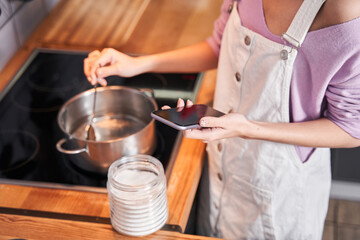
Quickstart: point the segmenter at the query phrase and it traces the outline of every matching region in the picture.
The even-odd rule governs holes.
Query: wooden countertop
[[[109,0],[105,1],[89,0],[62,0],[29,38],[0,74],[0,92],[4,89],[30,55],[35,48],[44,48],[88,51],[110,47],[129,53],[149,54],[178,48],[205,40],[212,33],[213,23],[219,14],[222,0],[181,0]],[[66,238],[97,239],[108,238],[112,239],[125,238],[112,229],[109,223],[109,206],[106,193],[99,193],[59,189],[44,188],[2,183],[0,187],[0,239],[19,238]],[[197,188],[202,169],[205,145],[201,141],[189,139],[183,139],[170,176],[168,180],[168,194],[169,216],[167,226],[171,229],[163,229],[152,235],[145,239],[206,239],[201,237],[178,233],[184,232]],[[196,103],[211,104],[215,83],[216,69],[205,73]]]

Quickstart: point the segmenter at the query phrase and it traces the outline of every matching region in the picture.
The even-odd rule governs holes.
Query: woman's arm
[[[201,43],[180,49],[157,54],[132,57],[113,49],[108,48],[101,51],[95,51],[89,54],[88,58],[84,59],[84,72],[90,82],[94,85],[97,81],[102,85],[106,85],[105,77],[113,75],[117,75],[125,77],[131,77],[146,72],[195,72],[207,70],[217,67],[218,58],[215,54],[207,42],[201,42]]]
[[[249,132],[249,138],[266,140],[303,146],[314,147],[346,148],[350,148],[360,146],[360,140],[353,137],[328,119],[322,117],[321,119],[298,123],[275,123],[253,122],[252,125],[252,131]]]
[[[145,63],[142,71],[149,72],[197,72],[212,69],[217,67],[218,58],[215,54],[212,49],[207,42],[203,42],[198,44],[167,52],[145,56],[141,58]]]
[[[246,139],[250,139],[263,140],[289,144],[312,147],[348,148],[360,146],[360,140],[353,137],[329,120],[325,118],[299,123],[273,123],[253,121],[247,120],[243,115],[236,113],[231,113],[218,118],[205,117],[200,121],[200,125],[206,128],[185,131],[185,136],[191,138],[200,139],[205,141],[209,141],[233,137],[240,137]]]

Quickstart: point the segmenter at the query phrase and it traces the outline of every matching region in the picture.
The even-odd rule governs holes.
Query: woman
[[[329,148],[360,146],[360,35],[357,30],[360,25],[360,2],[355,0],[328,0],[324,3],[320,0],[245,0],[235,1],[225,0],[222,9],[222,14],[216,22],[213,36],[205,42],[185,48],[158,54],[133,58],[111,49],[91,52],[85,61],[84,70],[90,82],[106,85],[105,77],[110,75],[131,76],[145,72],[196,72],[218,67],[218,76],[213,107],[227,114],[219,118],[204,117],[199,124],[205,128],[184,131],[186,137],[208,141],[209,171],[208,193],[202,188],[198,227],[201,234],[233,239],[321,239],[327,208],[331,181]],[[183,106],[184,102],[180,100],[178,105]]]

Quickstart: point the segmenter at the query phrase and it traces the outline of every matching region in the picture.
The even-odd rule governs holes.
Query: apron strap
[[[299,48],[303,42],[308,31],[314,19],[322,5],[326,0],[304,0],[304,1],[295,16],[293,20],[286,33],[283,34],[282,37],[284,39],[296,48]]]

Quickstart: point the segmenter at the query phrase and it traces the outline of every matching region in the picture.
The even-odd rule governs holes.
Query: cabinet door
[[[7,63],[12,57],[20,46],[16,36],[14,20],[13,18],[10,18],[2,27],[0,30],[0,71],[2,70]]]

